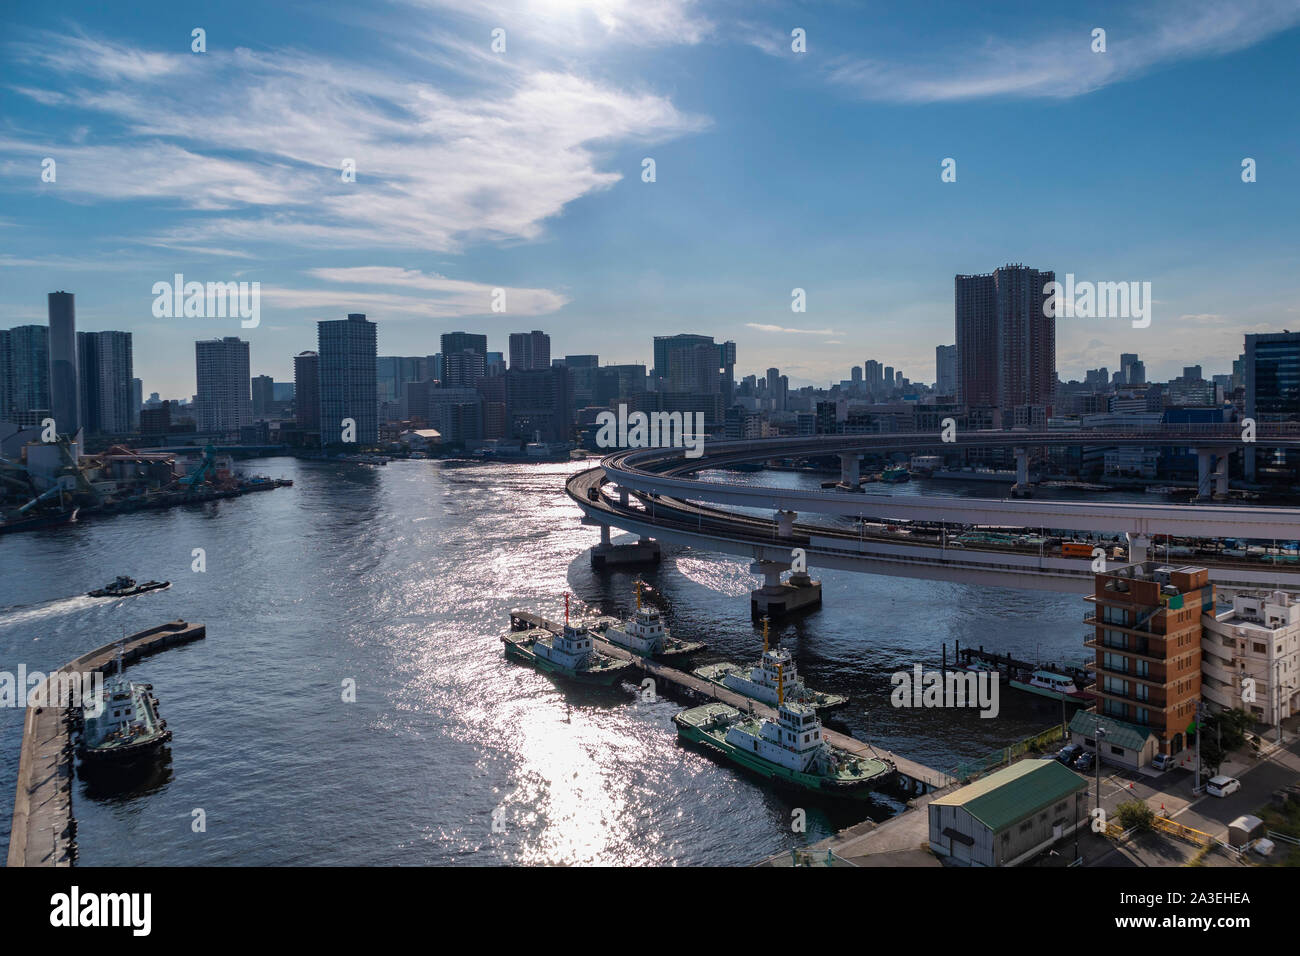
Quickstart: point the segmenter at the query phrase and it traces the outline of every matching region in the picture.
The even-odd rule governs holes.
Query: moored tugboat
[[[689,642],[672,637],[658,610],[642,603],[642,583],[639,579],[636,583],[636,614],[629,622],[606,625],[601,632],[602,638],[610,643],[641,656],[668,658],[683,656],[703,650],[706,646],[703,642]]]
[[[859,756],[828,744],[823,737],[822,725],[815,709],[808,704],[784,702],[779,679],[777,718],[760,718],[748,715],[726,704],[715,702],[681,712],[673,718],[680,737],[716,751],[735,763],[770,780],[788,784],[828,797],[857,800],[869,799],[873,791],[890,780],[897,770],[892,761],[876,756]]]
[[[562,633],[556,634],[544,628],[536,627],[521,631],[510,631],[502,636],[507,656],[537,668],[582,683],[609,686],[621,676],[627,676],[632,667],[632,662],[620,660],[601,653],[595,649],[592,635],[585,624],[574,625],[569,622],[569,595],[565,594],[565,623]]]
[[[152,756],[172,739],[172,733],[159,715],[157,698],[152,694],[152,685],[128,681],[122,676],[122,650],[119,646],[117,674],[105,684],[100,697],[88,708],[84,707],[80,747],[83,769],[115,767],[131,764]]]
[[[784,700],[808,705],[825,714],[849,704],[848,697],[810,690],[798,676],[792,654],[781,647],[769,649],[768,633],[769,621],[765,616],[763,620],[763,653],[759,663],[749,668],[729,662],[707,665],[693,670],[695,675],[713,683],[769,705],[777,705],[779,693],[778,685],[784,683]]]
[[[108,597],[113,598],[133,596],[139,594],[169,588],[170,582],[164,581],[150,581],[139,584],[132,578],[125,576],[119,576],[111,583],[104,587],[87,592],[87,596],[97,598]]]

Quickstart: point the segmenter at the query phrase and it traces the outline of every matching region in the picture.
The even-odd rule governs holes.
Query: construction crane
[[[184,487],[187,495],[192,494],[196,486],[209,479],[216,467],[215,455],[216,451],[213,445],[209,444],[203,449],[203,457],[200,463],[192,473],[179,479],[179,483]]]

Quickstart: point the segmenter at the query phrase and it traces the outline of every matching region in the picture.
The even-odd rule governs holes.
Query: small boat
[[[694,669],[694,675],[720,686],[766,704],[775,705],[782,699],[807,705],[823,713],[843,707],[849,703],[848,697],[811,690],[798,676],[792,654],[786,649],[780,647],[769,649],[768,632],[769,620],[765,617],[763,621],[763,652],[759,662],[749,668],[730,662],[717,663]]]
[[[682,656],[703,650],[706,646],[703,642],[688,642],[671,636],[668,627],[662,622],[660,611],[642,603],[642,583],[639,579],[636,583],[636,614],[628,623],[617,622],[603,626],[600,632],[604,640],[641,656],[662,657],[668,658]]]
[[[823,796],[856,800],[869,799],[873,791],[896,775],[895,763],[885,758],[855,754],[827,744],[816,709],[806,704],[784,701],[778,680],[778,702],[776,718],[757,718],[718,701],[683,711],[672,718],[682,739],[703,745],[744,768],[774,782],[789,784]]]
[[[1095,697],[1091,693],[1078,689],[1073,679],[1068,675],[1045,669],[1038,669],[1028,674],[1022,673],[1008,681],[1011,687],[1053,699],[1063,699],[1082,704],[1090,702]]]
[[[881,474],[881,480],[888,483],[900,483],[909,481],[911,477],[909,469],[903,465],[886,467]]]
[[[113,598],[132,596],[151,591],[169,588],[170,582],[164,581],[150,581],[139,584],[132,578],[125,576],[119,576],[111,583],[104,587],[87,592],[87,596],[98,598],[108,597]]]
[[[565,594],[565,622],[562,632],[557,634],[542,627],[535,627],[520,631],[511,630],[502,636],[506,655],[548,673],[552,673],[582,683],[609,686],[622,676],[628,676],[633,662],[617,659],[595,650],[593,635],[586,624],[571,624],[569,620],[569,595]]]
[[[172,733],[159,715],[157,698],[152,694],[153,685],[127,681],[122,674],[123,647],[119,644],[117,673],[104,687],[100,695],[92,700],[90,707],[84,707],[80,749],[84,769],[129,764],[151,756],[172,740]]]

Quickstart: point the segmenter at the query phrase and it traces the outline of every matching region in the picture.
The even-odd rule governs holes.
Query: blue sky
[[[1058,321],[1058,367],[1064,379],[1138,351],[1156,379],[1195,363],[1225,373],[1246,332],[1300,327],[1296,292],[1300,135],[1294,100],[1300,49],[1300,0],[1053,5],[1040,3],[779,3],[672,0],[413,0],[393,3],[134,3],[6,4],[0,24],[0,327],[45,320],[45,292],[77,292],[79,328],[136,332],[135,365],[148,393],[191,394],[194,339],[233,334],[250,339],[254,373],[289,380],[292,354],[315,345],[315,321],[361,310],[379,322],[380,354],[431,354],[444,330],[487,331],[491,349],[505,350],[507,332],[541,327],[551,333],[553,354],[599,352],[603,361],[649,362],[651,336],[690,330],[736,340],[743,373],[777,365],[797,384],[836,382],[869,357],[932,381],[935,345],[953,342],[952,275],[1017,262],[1097,281],[1151,281],[1155,305],[1151,327],[1135,330],[1122,318]],[[189,280],[261,282],[262,325],[246,330],[230,319],[154,319],[151,286],[179,271]],[[507,288],[507,313],[490,312],[492,288]],[[1256,159],[1258,182],[1241,182],[1242,158]],[[357,182],[340,181],[342,158],[357,160]],[[807,312],[790,311],[792,288],[807,290]],[[940,162],[956,159],[957,182],[940,182]],[[205,29],[207,53],[191,53],[192,28]],[[42,158],[56,159],[57,181],[41,182]],[[1106,53],[1091,51],[1093,28],[1106,29]],[[807,52],[791,51],[792,29],[806,30]],[[656,160],[656,182],[642,182],[642,158]],[[505,53],[490,49],[495,27],[505,29]]]

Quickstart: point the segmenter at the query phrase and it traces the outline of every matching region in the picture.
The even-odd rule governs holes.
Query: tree
[[[1116,807],[1115,814],[1116,819],[1124,830],[1136,829],[1140,831],[1147,831],[1152,828],[1155,817],[1154,811],[1144,802],[1140,800],[1131,800],[1120,804]]]

